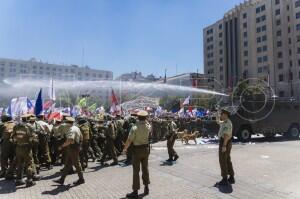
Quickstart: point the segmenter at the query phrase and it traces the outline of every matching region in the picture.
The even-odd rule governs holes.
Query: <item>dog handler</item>
[[[131,129],[127,140],[124,147],[123,154],[126,154],[128,148],[132,143],[133,145],[132,163],[133,169],[133,183],[132,187],[133,191],[132,193],[126,195],[127,198],[138,198],[138,191],[140,188],[140,177],[139,179],[140,164],[142,167],[142,177],[144,186],[144,195],[149,195],[149,190],[148,186],[150,183],[149,177],[148,162],[148,158],[150,153],[149,140],[149,135],[151,131],[151,125],[146,121],[148,114],[146,111],[139,111],[137,114],[138,118],[137,122]]]
[[[229,119],[230,113],[228,110],[222,108],[220,118],[218,114],[217,119],[217,121],[220,126],[219,132],[218,135],[220,139],[219,146],[219,160],[221,171],[222,180],[215,185],[226,186],[235,183],[233,166],[232,165],[230,153],[231,153],[232,143],[232,129],[233,131],[231,119]],[[229,174],[229,179],[228,177]]]

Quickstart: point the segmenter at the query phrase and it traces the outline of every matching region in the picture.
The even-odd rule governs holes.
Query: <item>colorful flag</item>
[[[42,93],[42,89],[40,89],[35,105],[35,109],[34,112],[36,116],[41,114],[43,110],[43,106]]]
[[[82,107],[86,107],[87,105],[87,99],[86,98],[82,98],[82,100],[81,98],[78,104],[78,106]]]
[[[113,89],[112,88],[111,99],[111,106],[110,111],[112,114],[116,114],[120,112],[120,107],[118,106],[118,102],[115,94]]]
[[[8,106],[8,111],[7,111],[9,115],[12,115],[10,116],[15,117],[20,116],[27,113],[28,111],[28,98],[26,97],[19,97],[17,98],[13,98],[11,101],[11,103],[9,107]]]
[[[93,104],[92,105],[88,107],[88,111],[95,112],[97,108],[97,104],[95,103]]]
[[[188,96],[184,101],[182,104],[184,106],[185,105],[189,105],[190,103],[190,96]]]

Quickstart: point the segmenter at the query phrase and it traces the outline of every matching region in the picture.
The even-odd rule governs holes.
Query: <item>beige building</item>
[[[113,80],[113,73],[110,71],[98,70],[87,67],[80,67],[76,65],[67,65],[51,64],[39,61],[33,58],[27,61],[23,60],[8,59],[0,58],[0,81],[7,78],[14,79],[31,79],[44,80],[48,80],[52,78],[55,80],[68,81],[81,81],[86,80],[84,81],[103,80]]]
[[[237,6],[225,14],[223,18],[212,25],[205,28],[203,34],[204,42],[204,61],[205,75],[211,79],[210,83],[213,87],[216,82],[220,82],[225,89],[232,90],[239,80],[247,78],[257,78],[267,81],[279,97],[300,97],[300,0],[249,0]]]

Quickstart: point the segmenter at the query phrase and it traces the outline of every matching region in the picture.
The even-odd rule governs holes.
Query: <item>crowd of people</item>
[[[126,159],[125,164],[133,164],[134,175],[133,192],[127,197],[135,197],[139,188],[139,165],[142,164],[143,177],[145,188],[145,194],[149,193],[148,183],[149,184],[148,158],[150,151],[150,147],[149,143],[163,140],[167,140],[168,153],[169,157],[166,161],[176,161],[179,157],[174,148],[177,133],[180,129],[195,128],[190,124],[194,123],[197,124],[197,120],[193,121],[181,120],[170,116],[162,118],[152,117],[148,117],[147,111],[141,111],[125,118],[120,115],[99,114],[92,117],[80,116],[74,118],[69,115],[64,115],[60,118],[51,121],[45,120],[44,115],[25,114],[18,118],[13,118],[8,115],[2,115],[0,126],[1,150],[1,165],[0,178],[4,178],[7,180],[15,179],[15,186],[25,185],[28,187],[35,185],[40,178],[40,172],[42,167],[50,171],[55,166],[62,165],[61,176],[55,183],[63,184],[67,175],[74,173],[73,166],[75,168],[79,178],[74,184],[77,185],[85,183],[83,172],[88,166],[89,161],[97,161],[103,166],[111,166],[119,164],[118,156],[123,153],[126,154]],[[230,139],[221,140],[223,145],[225,142],[228,147],[227,152],[231,150]],[[221,160],[226,162],[230,154],[226,153],[226,157]],[[226,173],[223,168],[222,175],[225,178]],[[26,181],[22,180],[24,175],[26,175]],[[226,151],[223,147],[221,154]],[[228,132],[228,124],[226,128]],[[232,165],[229,170],[231,171]]]

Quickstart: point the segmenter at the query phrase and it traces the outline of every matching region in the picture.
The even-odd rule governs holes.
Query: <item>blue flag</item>
[[[38,96],[36,100],[34,112],[36,116],[40,115],[42,113],[43,109],[42,94],[42,89],[40,89]]]

